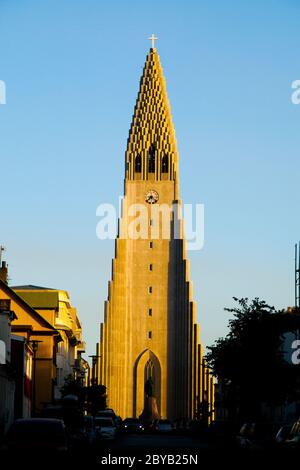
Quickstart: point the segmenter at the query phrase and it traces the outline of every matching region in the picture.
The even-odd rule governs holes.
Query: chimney
[[[0,280],[1,280],[7,284],[8,282],[8,269],[7,265],[5,261],[2,261],[1,267],[0,270]]]

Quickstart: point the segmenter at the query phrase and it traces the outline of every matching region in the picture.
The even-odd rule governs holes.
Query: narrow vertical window
[[[153,144],[150,148],[148,156],[148,172],[151,173],[155,173],[155,147]]]
[[[138,154],[135,159],[135,171],[136,173],[140,173],[141,171],[141,156],[142,155]]]
[[[153,244],[152,240],[149,244],[149,246],[152,250],[153,246]]]
[[[148,313],[149,316],[152,316],[152,308],[149,308]]]
[[[148,291],[150,293],[152,293],[152,286],[149,286]]]
[[[152,337],[152,331],[149,331],[148,336],[150,340]]]
[[[169,161],[168,156],[166,153],[162,158],[162,159],[161,163],[162,173],[168,173],[169,169]]]
[[[149,266],[149,270],[152,271],[153,271],[153,264],[150,264]]]

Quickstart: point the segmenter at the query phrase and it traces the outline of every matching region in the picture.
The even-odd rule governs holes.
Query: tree
[[[82,400],[84,391],[84,389],[81,384],[79,380],[75,380],[72,374],[71,374],[67,376],[66,376],[64,381],[64,385],[62,386],[60,390],[62,398],[63,398],[68,395],[73,395],[77,396],[79,400]]]
[[[283,404],[288,400],[292,400],[297,392],[297,383],[295,379],[296,367],[284,361],[282,349],[283,340],[282,333],[290,329],[291,317],[283,311],[279,311],[264,301],[257,298],[251,301],[246,298],[238,299],[234,296],[237,306],[233,308],[225,308],[226,311],[233,313],[233,318],[229,322],[229,332],[225,338],[218,339],[213,346],[209,347],[206,359],[214,374],[221,382],[224,393],[223,398],[231,419],[235,420],[262,419],[262,404],[267,405],[270,409]],[[297,318],[299,329],[299,316]]]
[[[74,395],[78,397],[78,407],[86,409],[87,412],[94,415],[99,411],[106,409],[107,401],[106,386],[102,385],[98,385],[94,384],[87,387],[83,387],[80,381],[75,379],[71,374],[65,378],[64,385],[60,388],[62,399],[66,397]]]
[[[106,386],[102,385],[92,385],[88,387],[87,388],[87,396],[88,412],[93,415],[95,415],[98,411],[105,410],[105,409],[107,405],[107,401]]]

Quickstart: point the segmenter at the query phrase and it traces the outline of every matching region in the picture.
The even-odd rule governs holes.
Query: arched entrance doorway
[[[157,403],[158,411],[160,414],[161,402],[161,370],[160,363],[156,355],[152,351],[147,349],[139,355],[136,361],[134,369],[134,385],[133,408],[134,417],[138,417],[142,412],[144,408],[145,392],[145,384],[151,384],[152,392],[152,396],[155,396]]]

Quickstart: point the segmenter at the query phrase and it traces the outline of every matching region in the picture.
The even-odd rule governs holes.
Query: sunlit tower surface
[[[297,243],[299,244],[295,244],[295,305],[296,309],[300,309],[300,242]]]

